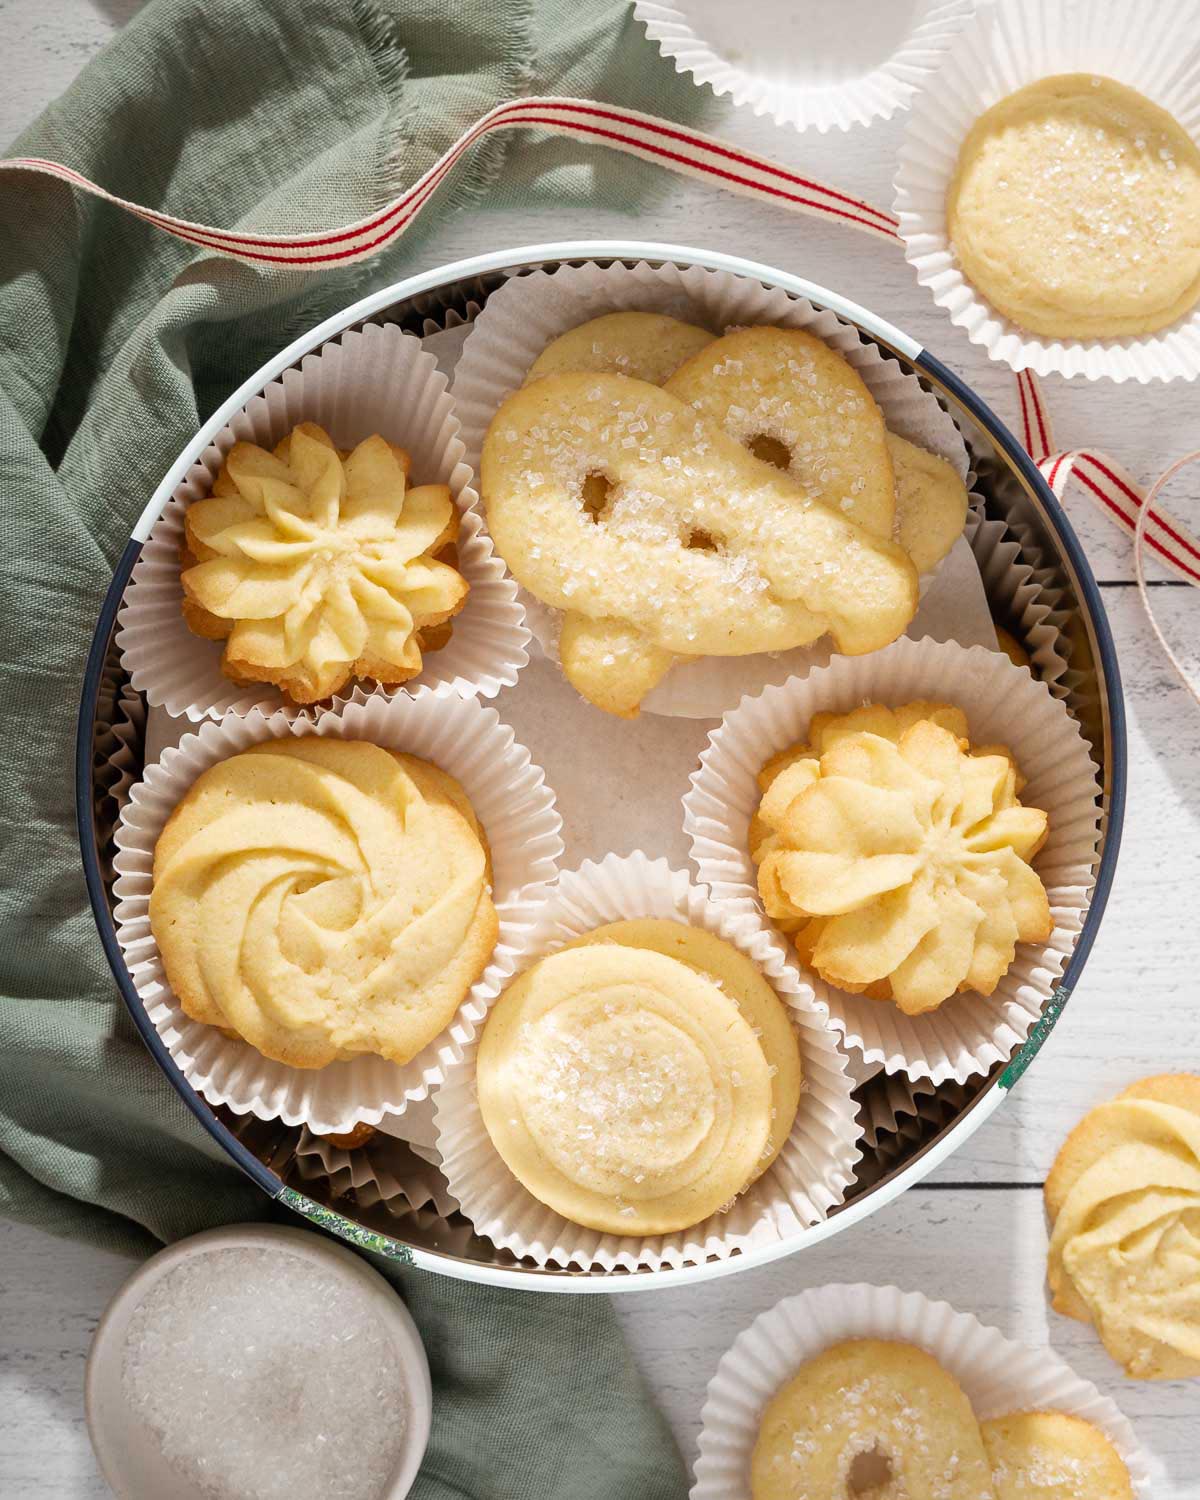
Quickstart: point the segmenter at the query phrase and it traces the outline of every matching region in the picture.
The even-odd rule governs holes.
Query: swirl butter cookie
[[[1048,1277],[1056,1311],[1094,1324],[1108,1352],[1135,1379],[1171,1379],[1200,1376],[1200,1077],[1183,1074],[1144,1079],[1085,1115],[1064,1143],[1046,1181],[1045,1198],[1051,1226]]]
[[[689,1227],[725,1207],[768,1167],[789,1132],[799,1093],[799,1056],[781,1002],[747,959],[713,937],[670,922],[634,921],[605,926],[534,964],[509,984],[488,1015],[477,1057],[476,1085],[481,1115],[494,1147],[511,1172],[534,1197],[573,1223],[622,1236],[662,1234]]]
[[[765,910],[793,940],[804,961],[832,985],[893,1002],[908,1015],[935,1009],[960,989],[990,995],[1014,960],[1017,942],[1045,942],[1053,927],[1045,889],[1030,863],[1047,835],[1046,812],[1020,805],[1018,771],[1004,748],[971,749],[965,716],[952,706],[917,702],[895,709],[869,704],[845,715],[818,714],[809,726],[809,744],[785,750],[768,762],[758,777],[763,796],[750,828],[750,849]]]
[[[946,204],[947,229],[964,275],[1004,315],[1022,328],[1052,338],[1087,339],[1147,334],[1169,325],[1191,309],[1200,297],[1200,151],[1177,120],[1143,95],[1111,79],[1087,74],[1046,77],[1000,100],[978,118],[963,143]]]
[[[498,934],[483,833],[460,785],[436,766],[365,742],[306,736],[258,744],[202,772],[167,821],[155,848],[149,919],[169,983],[189,1017],[239,1035],[265,1056],[298,1068],[315,1068],[365,1052],[405,1064],[445,1028],[491,956]]]
[[[1083,1419],[1059,1412],[1032,1411],[982,1422],[981,1431],[992,1474],[997,1500],[1135,1500],[1129,1473],[1112,1443],[1098,1428]]]
[[[184,618],[195,634],[226,642],[221,670],[236,682],[273,682],[296,703],[314,703],[340,690],[354,676],[397,685],[421,672],[423,651],[445,643],[451,617],[463,606],[469,587],[458,571],[436,556],[454,545],[459,516],[445,485],[407,486],[409,456],[376,435],[346,453],[338,452],[325,430],[308,422],[295,428],[271,453],[251,443],[237,442],[226,456],[210,497],[192,503],[186,511],[182,579]]]
[[[910,1344],[863,1338],[834,1345],[804,1364],[772,1400],[763,1414],[751,1461],[750,1488],[752,1500],[847,1500],[868,1494],[882,1500],[993,1500],[994,1493],[980,1429],[968,1399],[956,1380],[928,1353]]]
[[[829,632],[840,651],[856,654],[881,648],[902,633],[917,607],[916,573],[904,552],[809,496],[791,477],[759,459],[667,390],[622,375],[563,373],[532,381],[506,399],[490,425],[482,450],[481,479],[489,523],[497,548],[520,583],[542,601],[574,617],[563,669],[583,695],[614,712],[635,712],[622,680],[622,661],[632,663],[643,683],[662,676],[674,655],[734,656],[804,645]],[[594,506],[584,488],[595,475],[606,482],[602,504]]]

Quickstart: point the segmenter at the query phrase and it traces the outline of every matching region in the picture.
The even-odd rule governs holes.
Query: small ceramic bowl
[[[417,1328],[402,1301],[385,1279],[354,1253],[314,1233],[291,1228],[245,1224],[208,1231],[173,1244],[144,1263],[117,1293],[99,1322],[89,1354],[85,1377],[85,1412],[89,1433],[101,1472],[119,1500],[204,1500],[203,1493],[168,1463],[148,1430],[132,1415],[125,1396],[121,1367],[130,1319],[154,1284],[185,1260],[226,1249],[258,1249],[283,1251],[321,1265],[324,1270],[358,1285],[376,1303],[381,1327],[390,1330],[408,1404],[404,1444],[388,1482],[376,1500],[403,1500],[413,1484],[428,1441],[432,1407],[431,1381],[426,1356]]]

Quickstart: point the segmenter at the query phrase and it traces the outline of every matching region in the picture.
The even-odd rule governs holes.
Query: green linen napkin
[[[144,1050],[115,993],[84,898],[72,811],[72,736],[86,647],[111,570],[146,500],[196,425],[270,354],[366,289],[403,276],[418,229],[376,262],[319,276],[245,267],[194,251],[116,209],[29,174],[0,174],[0,566],[2,593],[0,812],[6,877],[0,895],[0,1213],[135,1256],[207,1226],[274,1212],[196,1125]],[[693,119],[704,96],[673,75],[618,0],[303,0],[154,0],[10,152],[65,161],[120,195],[207,224],[285,230],[331,226],[363,216],[417,177],[468,124],[500,100],[527,91],[588,95]],[[420,1322],[437,1391],[431,1447],[413,1495],[426,1500],[679,1500],[686,1488],[679,1457],[628,1356],[608,1300],[500,1292],[388,1266]],[[654,171],[571,143],[524,135],[481,142],[425,218],[476,206],[595,202],[634,208],[653,190]]]

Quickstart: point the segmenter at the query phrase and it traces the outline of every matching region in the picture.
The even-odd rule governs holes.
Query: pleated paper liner
[[[899,153],[894,205],[909,261],[937,304],[992,358],[1019,370],[1147,383],[1154,380],[1193,379],[1200,373],[1200,308],[1194,308],[1169,327],[1152,334],[1114,339],[1056,340],[1026,332],[996,311],[962,274],[947,233],[945,203],[962,144],[977,118],[1000,99],[1039,79],[1059,74],[1086,73],[1108,77],[1135,89],[1172,114],[1194,140],[1200,140],[1200,56],[1180,40],[1200,34],[1200,0],[1167,6],[1133,6],[1106,0],[1085,7],[1043,3],[1039,0],[1005,0],[1004,4],[983,7],[955,43],[925,93],[914,104]]]
[[[1015,962],[989,998],[971,992],[952,996],[937,1010],[909,1017],[893,1004],[842,991],[814,974],[806,975],[846,1045],[862,1053],[866,1061],[915,1078],[963,1083],[1009,1057],[1030,1030],[1053,991],[1082,926],[1094,881],[1101,812],[1097,770],[1077,724],[1046,686],[995,650],[905,639],[866,657],[842,657],[808,676],[748,697],[713,731],[684,801],[685,823],[700,880],[709,885],[715,898],[770,925],[757,894],[757,872],[748,850],[748,824],[761,799],[756,775],[773,753],[805,740],[812,716],[819,711],[844,712],[869,701],[895,706],[914,700],[948,701],[967,713],[972,743],[1009,745],[1026,782],[1021,799],[1049,813],[1049,838],[1033,864],[1047,889],[1054,927],[1047,944],[1018,944]]]
[[[967,514],[966,533],[997,625],[1011,631],[1031,657],[1033,675],[1045,684],[1056,698],[1067,698],[1069,691],[1069,643],[1066,638],[1068,615],[1064,609],[1062,591],[1026,559],[1027,554],[1014,530],[1004,521],[990,519],[974,509]]]
[[[461,695],[491,697],[514,682],[527,657],[528,634],[515,588],[482,525],[445,375],[419,340],[390,325],[368,325],[323,346],[254,397],[202,454],[155,524],[135,567],[120,613],[117,640],[134,686],[154,705],[197,721],[234,714],[283,712],[291,719],[313,719],[330,706],[413,695],[425,689],[448,688]],[[412,457],[411,484],[443,482],[450,487],[460,513],[457,566],[471,587],[463,608],[454,618],[449,643],[425,654],[422,672],[399,688],[351,680],[330,704],[296,706],[273,684],[236,685],[220,671],[223,643],[204,640],[189,631],[181,612],[180,551],[187,505],[209,494],[225,456],[236,441],[253,441],[269,449],[306,419],[322,425],[342,448],[378,433],[408,450]]]
[[[675,5],[636,0],[633,14],[678,72],[779,124],[822,133],[886,118],[908,107],[974,9],[973,0],[922,0],[902,6],[881,5],[875,0],[841,0],[837,3],[760,0],[748,9],[680,0]]]
[[[970,463],[962,436],[950,415],[912,373],[827,310],[750,279],[697,267],[585,264],[514,277],[491,296],[468,337],[455,374],[453,390],[468,463],[477,471],[486,431],[502,401],[525,381],[528,370],[548,343],[567,330],[606,313],[634,310],[660,312],[719,332],[747,325],[780,326],[808,330],[842,355],[860,375],[883,412],[890,430],[948,460],[970,487]],[[708,657],[676,665],[642,702],[643,711],[683,717],[715,717],[736,705],[742,694],[827,662],[834,653],[826,639],[805,648],[733,658]],[[545,653],[556,660],[560,613],[519,589],[528,624]],[[922,581],[924,600],[936,597],[941,579],[937,571]],[[964,613],[973,608],[970,595],[960,603]],[[946,604],[959,605],[957,590]]]
[[[358,1206],[365,1209],[381,1206],[397,1217],[430,1206],[443,1219],[456,1211],[457,1205],[449,1195],[436,1151],[432,1146],[434,1135],[432,1100],[427,1099],[411,1104],[402,1116],[384,1116],[371,1139],[359,1147],[346,1148],[308,1130],[302,1131],[296,1154],[298,1172],[304,1182],[326,1181],[335,1197],[352,1197]]]
[[[839,1342],[856,1339],[878,1339],[914,1344],[932,1355],[960,1383],[980,1422],[1026,1410],[1059,1411],[1091,1422],[1109,1438],[1128,1470],[1139,1500],[1150,1500],[1150,1467],[1130,1424],[1115,1403],[1078,1375],[1049,1348],[1021,1344],[942,1302],[890,1286],[836,1284],[812,1289],[781,1301],[746,1328],[722,1358],[707,1389],[691,1500],[747,1500],[751,1458],[765,1406],[803,1364]]]
[[[611,856],[563,874],[542,902],[525,912],[529,925],[514,964],[518,971],[572,939],[607,923],[628,918],[657,917],[680,921],[716,934],[753,959],[788,1008],[800,1042],[804,1081],[795,1125],[775,1164],[725,1211],[677,1234],[624,1238],[575,1225],[536,1200],[507,1169],[491,1143],[478,1108],[474,1077],[477,1042],[465,1048],[462,1060],[435,1095],[438,1146],[451,1193],[476,1230],[499,1247],[536,1264],[604,1270],[673,1267],[727,1257],[744,1248],[782,1241],[823,1219],[843,1198],[859,1157],[859,1133],[845,1062],[825,1019],[776,939],[751,919],[714,904],[705,890],[666,863],[641,854]],[[492,987],[491,1000],[504,988],[501,978]]]
[[[519,901],[553,878],[562,848],[560,819],[542,772],[493,709],[444,689],[414,698],[372,699],[324,715],[315,723],[253,713],[206,724],[146,770],[125,808],[117,834],[116,922],[119,940],[141,1001],[183,1075],[212,1104],[328,1134],[403,1113],[411,1102],[424,1100],[473,1038],[495,984],[510,967],[527,920]],[[167,984],[148,917],[154,847],[168,816],[202,771],[258,742],[313,733],[341,739],[360,739],[425,758],[456,778],[465,790],[487,836],[493,863],[493,895],[500,917],[500,937],[488,969],[464,999],[449,1027],[406,1065],[367,1055],[315,1069],[299,1069],[265,1058],[249,1044],[187,1017]]]

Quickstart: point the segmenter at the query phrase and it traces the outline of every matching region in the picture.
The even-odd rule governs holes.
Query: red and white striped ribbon
[[[239,232],[210,227],[152,210],[115,196],[70,167],[38,158],[0,159],[0,170],[27,171],[51,176],[127,210],[157,228],[210,251],[252,264],[314,271],[354,262],[375,254],[397,239],[414,221],[470,146],[495,130],[532,127],[603,145],[734,192],[900,243],[894,215],[803,174],[699,132],[636,111],[586,100],[531,96],[499,104],[469,128],[409,189],[379,210],[353,224],[317,232],[286,234]],[[1036,377],[1028,370],[1018,376],[1024,443],[1059,499],[1074,477],[1112,519],[1133,535],[1144,508],[1145,492],[1112,458],[1089,449],[1055,453],[1049,420]],[[1200,541],[1155,503],[1144,520],[1145,545],[1181,577],[1200,585]]]
[[[1147,493],[1119,463],[1104,453],[1089,449],[1056,451],[1051,424],[1037,378],[1028,369],[1017,376],[1022,441],[1057,498],[1062,499],[1070,480],[1074,477],[1108,517],[1134,536],[1144,509],[1143,545],[1180,577],[1193,584],[1200,584],[1200,540],[1156,502],[1163,481],[1154,486],[1155,500],[1147,507]]]
[[[221,230],[153,211],[111,194],[68,166],[36,158],[0,159],[0,169],[30,171],[53,176],[129,211],[158,228],[217,253],[250,263],[313,270],[348,264],[379,252],[399,237],[416,218],[461,157],[477,141],[499,129],[538,128],[607,146],[686,175],[704,178],[730,190],[780,204],[792,210],[821,215],[887,239],[897,239],[897,222],[891,214],[760,156],[730,146],[714,138],[634,111],[584,100],[529,97],[498,105],[476,122],[408,190],[374,213],[352,224],[315,233],[288,234],[246,233]]]

